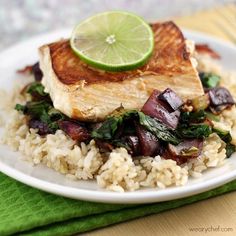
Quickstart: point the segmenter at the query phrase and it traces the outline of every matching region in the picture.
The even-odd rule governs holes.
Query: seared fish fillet
[[[97,121],[102,120],[114,110],[122,105],[125,109],[140,109],[143,105],[154,89],[163,90],[168,87],[174,90],[180,96],[184,99],[196,97],[203,94],[203,89],[191,56],[182,33],[178,27],[172,22],[167,22],[163,23],[156,23],[151,25],[154,33],[155,41],[154,51],[148,63],[144,66],[136,70],[124,72],[107,72],[95,69],[90,67],[83,62],[73,53],[68,40],[63,40],[47,45],[42,46],[39,50],[40,58],[40,67],[44,75],[42,82],[52,99],[55,108],[72,118],[84,121]]]

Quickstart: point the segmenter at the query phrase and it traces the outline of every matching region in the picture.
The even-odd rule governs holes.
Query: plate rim
[[[42,190],[46,192],[73,199],[89,201],[95,202],[108,203],[118,204],[123,203],[127,204],[142,203],[150,203],[159,202],[178,199],[194,195],[209,190],[213,189],[229,182],[236,178],[236,169],[228,174],[229,175],[220,176],[208,180],[204,182],[204,185],[198,182],[189,186],[176,186],[175,189],[167,187],[164,192],[156,188],[152,188],[151,191],[139,192],[135,191],[131,192],[127,192],[119,193],[121,192],[104,191],[106,190],[100,191],[90,190],[61,185],[54,183],[48,182],[26,174],[9,166],[2,162],[0,157],[0,171],[6,175],[20,182],[37,189]]]
[[[236,179],[236,169],[229,172],[223,175],[206,180],[204,183],[200,182],[195,183],[189,186],[178,186],[175,188],[166,188],[164,192],[155,188],[150,188],[150,191],[143,191],[123,192],[123,193],[107,191],[102,189],[101,191],[97,190],[91,190],[61,185],[37,178],[26,174],[14,168],[9,166],[2,161],[0,155],[0,171],[6,175],[18,181],[35,188],[54,194],[74,199],[107,203],[124,203],[128,204],[139,203],[149,203],[158,202],[177,199],[197,194],[215,188],[233,180]],[[20,47],[25,47],[33,41],[39,41],[45,38],[53,37],[55,35],[66,35],[70,30],[67,28],[37,35],[26,40],[27,41],[20,42],[0,52],[0,58],[3,57],[10,52],[15,50]],[[182,28],[185,35],[192,35],[192,37],[202,38],[208,41],[214,41],[217,43],[234,50],[236,55],[236,46],[229,42],[201,32],[185,29]]]

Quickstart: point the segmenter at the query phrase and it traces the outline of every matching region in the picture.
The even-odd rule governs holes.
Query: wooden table
[[[236,235],[236,192],[227,194],[179,208],[158,214],[123,223],[112,226],[106,228],[83,234],[86,236],[110,236],[127,235],[131,236],[148,235],[158,235],[162,236],[169,235],[173,236],[204,235],[210,236],[221,235],[227,236]],[[188,16],[180,19],[175,19],[176,23],[181,26],[192,29],[205,32],[230,41],[236,43],[236,6],[232,4],[227,6],[196,14],[192,16]]]

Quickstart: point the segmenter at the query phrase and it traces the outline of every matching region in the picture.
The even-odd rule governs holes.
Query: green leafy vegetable
[[[219,116],[215,115],[213,113],[209,112],[206,112],[205,110],[206,117],[210,120],[214,121],[219,122],[220,120]]]
[[[15,110],[20,111],[24,113],[26,108],[26,106],[20,104],[16,104],[15,109]]]
[[[229,158],[235,151],[236,153],[236,146],[232,144],[228,143],[227,145],[226,143],[226,157]]]
[[[49,115],[51,120],[63,120],[65,117],[65,115],[63,114],[58,110],[52,107],[51,107],[48,112],[48,116]]]
[[[207,117],[210,120],[216,121],[220,121],[219,117],[215,115],[210,112],[202,110],[194,112],[183,112],[181,113],[180,122],[183,123],[189,124],[190,123],[196,123],[203,122]]]
[[[207,117],[207,113],[203,110],[198,110],[200,111],[192,112],[184,112],[181,114],[180,123],[178,127],[177,126],[177,131],[178,135],[182,138],[205,138],[209,136],[212,132],[212,128],[207,124],[203,123],[201,123],[205,121]]]
[[[219,78],[221,77],[217,75],[212,73],[201,73],[199,74],[203,87],[208,88],[212,88],[216,87],[219,83],[221,78]]]
[[[100,139],[109,140],[113,139],[117,130],[121,125],[125,125],[125,121],[126,121],[133,117],[135,119],[136,116],[137,118],[138,112],[134,110],[128,110],[130,111],[125,110],[121,110],[123,111],[115,112],[113,116],[108,117],[107,120],[105,120],[100,128],[93,130],[91,136],[93,137],[91,138],[96,138]],[[133,129],[133,127],[129,125],[129,127],[124,127],[126,128],[125,133],[126,131],[126,134],[132,133]]]
[[[51,122],[49,122],[47,123],[49,128],[53,131],[53,133],[57,131],[59,128],[59,126],[57,122],[55,121]]]
[[[129,145],[125,140],[126,139],[114,139],[116,140],[112,140],[112,144],[116,146],[117,147],[122,147],[126,149],[127,151],[131,151],[131,147]]]
[[[124,124],[124,122],[131,118],[137,121],[158,138],[161,140],[172,143],[173,144],[178,144],[180,141],[174,131],[163,124],[159,121],[144,114],[145,113],[134,111],[129,111],[117,116],[109,117],[102,125],[101,127],[93,131],[91,137],[96,138],[107,140],[112,140],[121,124]]]
[[[36,93],[41,96],[44,97],[49,95],[43,91],[46,89],[44,87],[41,83],[37,82],[33,82],[33,83],[29,85],[26,91],[27,93],[31,94],[31,95]]]
[[[205,138],[209,136],[212,132],[212,128],[209,125],[205,124],[194,124],[190,125],[181,125],[179,126],[177,131],[180,137],[185,138]]]
[[[133,115],[133,117],[137,116],[137,111],[133,110],[129,110],[129,111],[123,109],[113,113],[113,116],[108,117],[98,129],[93,130],[91,136],[94,138],[109,140],[113,139],[115,134],[117,130],[121,125],[122,123],[124,126],[124,121],[126,121],[132,117]],[[132,132],[133,127],[129,126],[126,131],[128,132],[126,133]]]
[[[224,142],[229,143],[232,141],[232,137],[229,131],[227,131],[219,129],[213,128],[213,132],[217,133],[217,134]]]
[[[190,123],[196,123],[203,122],[206,118],[206,112],[203,110],[201,110],[197,112],[185,112],[181,113],[180,122],[183,123],[189,124]]]
[[[163,141],[165,141],[176,145],[180,143],[180,139],[177,136],[174,130],[173,130],[169,128],[165,125],[156,119],[150,117],[141,112],[138,112],[140,124],[144,126],[147,130],[154,134],[157,138]]]
[[[97,129],[92,131],[92,137],[95,138],[107,140],[111,140],[115,137],[117,129],[128,119],[133,119],[137,121],[160,140],[176,145],[180,143],[182,138],[204,138],[209,136],[213,132],[210,126],[206,124],[201,124],[183,125],[183,124],[178,127],[177,132],[170,128],[165,125],[158,120],[150,117],[141,112],[133,111],[128,111],[119,116],[110,117],[103,123],[101,127]],[[186,121],[191,119],[196,120],[202,121],[204,119],[204,115],[203,111],[198,113],[191,114],[185,114],[183,119]]]
[[[65,117],[63,114],[54,108],[53,108],[51,104],[45,101],[33,101],[31,102],[27,102],[26,105],[22,106],[24,105],[17,104],[15,108],[16,110],[24,112],[24,114],[28,115],[32,118],[43,122],[48,125],[48,126],[54,133],[59,127],[57,121],[64,119]]]
[[[95,138],[107,140],[111,140],[115,134],[119,126],[122,122],[123,121],[123,117],[121,116],[119,117],[110,117],[106,120],[104,122],[101,127],[93,131],[91,135],[93,139],[94,138]]]
[[[49,114],[48,116],[48,111],[51,106],[51,105],[44,101],[32,101],[34,102],[30,102],[26,103],[26,114],[27,114],[34,118],[38,118],[44,122],[47,123],[50,119]]]

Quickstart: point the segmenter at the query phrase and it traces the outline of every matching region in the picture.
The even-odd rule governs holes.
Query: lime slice
[[[130,13],[118,11],[111,11],[98,14],[89,18],[76,26],[72,34],[70,42],[73,51],[84,61],[88,64],[97,68],[109,71],[119,71],[132,70],[145,64],[153,51],[154,41],[153,33],[151,27],[140,17]]]

